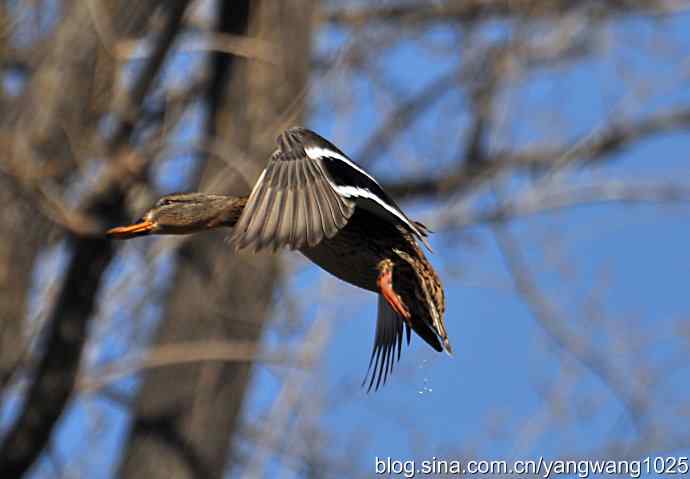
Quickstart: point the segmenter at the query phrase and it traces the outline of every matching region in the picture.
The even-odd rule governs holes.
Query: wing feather
[[[275,172],[271,179],[269,190],[271,199],[266,210],[266,215],[261,233],[257,243],[257,249],[262,249],[271,245],[275,242],[283,213],[283,202],[285,190],[281,185],[286,172],[286,168],[274,168]]]
[[[286,186],[284,190],[284,206],[281,217],[281,222],[277,232],[273,246],[275,251],[282,243],[292,248],[293,240],[294,209],[296,193],[292,187],[294,183],[294,165],[290,162],[286,167],[286,175],[285,173]]]
[[[325,238],[331,238],[346,225],[354,210],[356,203],[337,192],[329,172],[320,159],[309,157],[304,150],[320,138],[304,129],[294,128],[286,131],[277,140],[279,147],[272,155],[264,171],[255,185],[233,233],[232,240],[238,250],[250,247],[255,251],[270,248],[274,250],[283,247],[294,249],[315,246]]]
[[[364,386],[370,380],[366,391],[370,391],[372,387],[376,390],[386,382],[393,370],[394,363],[399,360],[406,322],[403,318],[393,311],[382,295],[379,295],[378,306],[378,312],[374,344],[368,367],[367,373],[362,384]],[[407,341],[409,345],[410,340],[408,328]]]

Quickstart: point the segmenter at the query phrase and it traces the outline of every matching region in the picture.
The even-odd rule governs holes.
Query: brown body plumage
[[[279,138],[279,147],[248,198],[190,193],[165,196],[135,224],[110,230],[110,237],[127,238],[148,234],[184,234],[220,227],[234,228],[232,239],[237,249],[296,249],[325,270],[348,283],[379,294],[379,309],[374,348],[370,363],[373,368],[369,388],[385,381],[400,353],[405,328],[409,342],[411,329],[438,351],[452,352],[444,324],[445,302],[441,281],[416,241],[427,234],[423,225],[410,221],[378,185],[372,186],[370,180],[375,181],[334,146],[307,129],[291,129]],[[324,151],[340,161],[335,166],[319,161]],[[338,171],[341,162],[356,175],[349,183],[343,183],[350,170]]]

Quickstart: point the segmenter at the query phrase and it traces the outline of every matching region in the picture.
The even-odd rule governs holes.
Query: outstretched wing
[[[321,164],[328,173],[334,190],[342,196],[355,202],[358,207],[363,208],[383,219],[399,225],[406,229],[418,239],[431,251],[430,245],[427,239],[429,231],[424,225],[410,219],[372,176],[356,164],[335,146],[315,133],[305,129],[299,129],[305,141],[305,152],[307,156]]]
[[[293,249],[316,246],[323,238],[331,238],[345,225],[354,212],[355,203],[334,190],[333,181],[321,160],[308,155],[306,149],[314,144],[313,136],[319,139],[318,135],[300,128],[291,128],[277,138],[279,148],[274,152],[251,192],[246,206],[235,227],[232,240],[238,249],[251,247],[256,251],[269,247],[275,250],[282,247]]]
[[[372,176],[358,166],[333,144],[312,131],[298,126],[285,131],[277,140],[279,148],[273,154],[251,193],[246,206],[235,228],[233,240],[238,250],[250,246],[257,250],[272,246],[274,250],[284,246],[295,249],[318,244],[324,237],[331,238],[344,226],[352,215],[355,207],[363,208],[383,219],[399,225],[406,229],[431,249],[427,240],[428,230],[424,225],[409,219]]]

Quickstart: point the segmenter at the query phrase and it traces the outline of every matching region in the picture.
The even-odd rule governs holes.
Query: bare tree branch
[[[644,13],[668,13],[681,11],[688,8],[688,3],[681,0],[677,2],[665,0],[611,0],[602,5],[598,2],[586,2],[575,0],[470,0],[456,1],[451,0],[442,2],[410,2],[381,7],[366,7],[339,9],[324,13],[323,20],[338,25],[360,26],[368,23],[409,24],[455,21],[460,22],[484,21],[499,17],[514,17],[528,14],[531,18],[552,17],[577,8],[591,9],[593,13],[604,15]]]
[[[636,426],[639,437],[644,437],[647,426],[647,402],[643,394],[625,380],[625,376],[613,366],[606,356],[592,346],[580,335],[569,329],[554,307],[539,289],[522,256],[519,247],[506,228],[500,224],[493,224],[492,228],[497,244],[512,278],[516,290],[534,317],[556,344],[571,355],[606,384],[627,409],[630,421]]]
[[[453,207],[443,215],[439,222],[445,228],[459,228],[486,223],[502,223],[528,216],[559,211],[566,208],[613,203],[690,203],[690,184],[661,183],[657,184],[638,184],[630,182],[610,180],[597,184],[569,187],[557,185],[542,187],[536,185],[530,188],[524,193],[505,200],[499,204],[479,211],[461,206]]]
[[[144,352],[141,356],[130,359],[122,359],[112,365],[99,367],[97,371],[91,372],[85,377],[80,380],[79,389],[80,393],[92,393],[103,388],[124,377],[138,373],[144,370],[192,363],[207,362],[220,362],[271,363],[282,366],[304,368],[310,366],[310,361],[303,358],[295,358],[295,354],[287,351],[283,352],[260,352],[257,344],[248,342],[232,341],[189,341],[155,346]]]
[[[560,168],[573,163],[587,165],[608,160],[611,155],[657,134],[674,131],[683,131],[690,127],[690,109],[681,109],[674,112],[662,114],[618,125],[609,126],[593,137],[576,141],[571,145],[549,148],[545,147],[524,152],[500,152],[492,154],[482,163],[482,168],[468,168],[464,163],[456,170],[434,178],[422,178],[386,185],[386,189],[398,198],[409,199],[422,196],[435,196],[444,197],[449,195],[468,191],[505,172],[523,171],[528,172]]]
[[[69,236],[68,240],[73,253],[61,291],[48,320],[45,333],[45,349],[29,388],[23,409],[0,447],[0,472],[9,477],[19,477],[29,469],[46,445],[57,421],[64,409],[74,387],[89,320],[93,313],[101,278],[114,253],[113,244],[104,238]],[[102,219],[107,224],[114,224],[124,220],[125,204],[123,179],[119,178],[97,192],[85,201],[85,213]],[[145,68],[135,85],[134,94],[143,95],[154,79],[143,76],[155,77],[163,61],[158,56],[151,60],[158,68]],[[170,13],[169,23],[176,32],[181,26],[184,13],[189,1],[178,1]],[[110,145],[116,159],[120,156],[115,153],[122,148],[128,136],[118,132],[112,139]],[[163,35],[161,39],[167,52],[172,44],[173,35]],[[131,128],[125,128],[131,134]]]

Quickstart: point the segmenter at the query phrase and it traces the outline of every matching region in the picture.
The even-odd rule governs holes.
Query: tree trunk
[[[201,176],[202,189],[212,181],[224,180],[222,191],[245,194],[248,190],[226,166],[234,163],[233,152],[242,151],[256,168],[246,176],[249,183],[254,181],[274,147],[274,139],[287,118],[287,110],[300,119],[304,108],[302,94],[307,83],[311,37],[312,4],[298,0],[281,2],[251,2],[248,13],[240,2],[219,2],[220,29],[237,35],[243,24],[242,14],[249,13],[246,19],[249,37],[268,42],[279,51],[280,65],[269,65],[253,60],[233,60],[231,75],[225,75],[229,65],[215,57],[208,99],[214,103],[209,109],[210,123],[207,128],[210,143],[225,155],[227,161],[207,157]],[[238,424],[243,398],[248,390],[251,362],[182,365],[148,371],[138,398],[134,418],[119,476],[157,478],[222,477],[231,454],[231,439]],[[222,340],[258,343],[265,323],[270,316],[270,305],[279,270],[277,257],[268,255],[235,254],[223,239],[225,234],[198,235],[183,246],[177,253],[177,266],[157,339],[158,344],[195,340]],[[226,95],[218,94],[225,86],[228,90]]]
[[[4,105],[13,108],[3,118],[0,151],[3,175],[0,179],[0,221],[4,225],[0,232],[0,325],[0,389],[6,384],[28,345],[23,333],[26,307],[35,259],[60,232],[46,217],[36,213],[38,190],[45,185],[60,187],[68,182],[76,169],[95,156],[98,120],[109,110],[114,83],[115,60],[93,22],[93,10],[87,2],[71,2],[43,50],[30,56],[41,60],[27,66],[28,83],[19,99]],[[43,349],[32,358],[36,371],[29,379],[24,403],[0,447],[0,470],[8,477],[19,477],[32,466],[47,444],[71,393],[84,341],[86,325],[93,312],[95,297],[101,276],[112,256],[111,246],[96,238],[77,238],[70,234],[68,244],[75,249],[65,280],[43,331]],[[145,1],[135,10],[123,8],[126,2],[112,2],[99,13],[104,25],[108,25],[112,40],[138,33],[157,7],[160,0]],[[89,213],[106,221],[119,221],[117,206],[122,202],[122,195],[113,194],[111,199],[106,192],[92,202]]]

